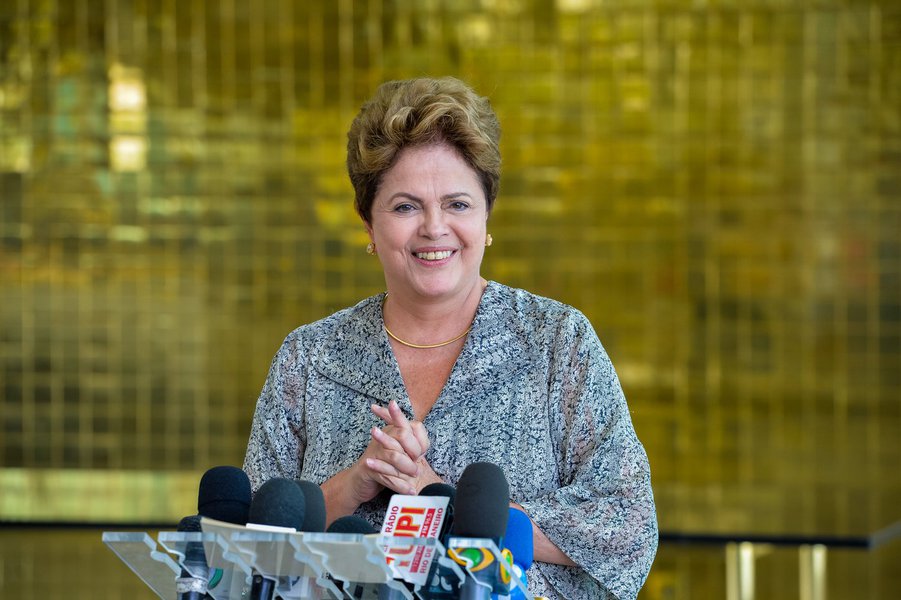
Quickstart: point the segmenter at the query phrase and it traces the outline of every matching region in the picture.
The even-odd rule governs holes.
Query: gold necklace
[[[473,326],[471,325],[464,331],[462,333],[451,339],[440,343],[424,345],[416,344],[403,340],[390,331],[384,321],[384,305],[388,295],[386,291],[382,301],[383,323],[383,327],[385,331],[391,338],[405,346],[417,349],[431,349],[445,346],[459,340],[468,334]]]

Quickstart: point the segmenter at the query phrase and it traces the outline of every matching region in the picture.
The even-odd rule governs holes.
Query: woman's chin
[[[422,297],[438,299],[448,296],[451,296],[456,289],[454,286],[446,285],[421,285],[415,287],[417,294]]]
[[[464,282],[459,278],[437,277],[426,277],[410,282],[409,289],[415,294],[422,297],[438,299],[455,295],[465,288]]]

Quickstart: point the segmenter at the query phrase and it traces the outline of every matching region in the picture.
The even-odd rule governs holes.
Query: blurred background
[[[573,304],[589,316],[615,363],[651,465],[663,541],[641,599],[724,598],[736,557],[751,563],[758,598],[798,598],[805,567],[801,545],[824,538],[827,597],[889,599],[901,591],[901,539],[865,549],[841,542],[864,539],[901,520],[901,4],[894,0],[380,0],[352,1],[1,0],[0,13],[0,596],[21,598],[152,598],[141,582],[101,542],[101,531],[172,524],[195,511],[199,475],[216,464],[241,465],[255,402],[274,353],[289,330],[383,290],[381,270],[370,256],[344,169],[345,132],[361,104],[384,79],[456,75],[490,98],[503,126],[501,192],[488,228],[496,241],[486,254],[484,276]]]

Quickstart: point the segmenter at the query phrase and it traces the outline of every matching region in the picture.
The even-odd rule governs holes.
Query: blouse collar
[[[348,312],[348,316],[332,329],[333,335],[312,350],[311,359],[315,369],[333,381],[383,404],[394,398],[409,416],[412,410],[398,365],[384,330],[381,307],[384,293],[366,299]],[[523,356],[529,356],[530,344],[527,331],[516,322],[511,322],[510,315],[513,308],[511,288],[490,280],[482,295],[470,333],[434,408],[450,406],[471,395],[489,395],[526,366]]]

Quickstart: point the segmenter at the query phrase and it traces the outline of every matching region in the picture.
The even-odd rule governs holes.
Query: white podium
[[[448,539],[449,553],[437,539],[372,535],[261,531],[203,518],[201,532],[161,531],[155,541],[147,532],[103,532],[102,540],[157,596],[165,600],[177,600],[179,592],[177,579],[188,576],[206,583],[207,593],[216,600],[240,600],[249,598],[253,577],[269,579],[275,597],[287,600],[311,599],[402,600],[453,600],[459,598],[463,588],[486,588],[503,600],[515,586],[528,599],[532,598],[517,577],[511,577],[508,561],[491,539],[452,538]],[[392,567],[403,563],[403,569]]]

